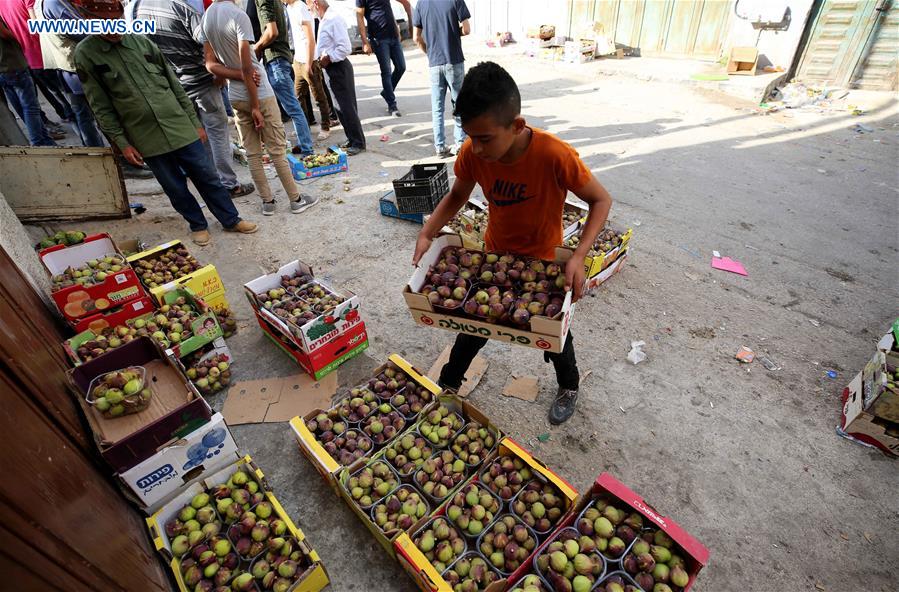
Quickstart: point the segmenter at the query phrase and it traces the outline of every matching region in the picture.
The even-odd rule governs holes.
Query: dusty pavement
[[[483,351],[491,367],[471,399],[510,433],[582,490],[603,470],[613,473],[708,546],[712,558],[694,590],[899,590],[899,503],[896,461],[835,435],[841,388],[870,356],[875,343],[899,310],[899,203],[897,169],[899,118],[888,97],[868,97],[870,111],[860,118],[843,111],[761,115],[751,106],[682,86],[596,76],[590,68],[555,68],[501,51],[493,58],[508,66],[520,85],[527,119],[572,143],[615,198],[611,219],[634,227],[633,252],[623,273],[577,307],[573,325],[580,368],[593,373],[583,385],[578,414],[565,426],[550,428],[545,415],[555,388],[552,371],[537,352],[491,342]],[[411,163],[432,153],[426,59],[408,46],[408,71],[397,94],[404,118],[391,120],[384,112],[374,58],[353,57],[370,151],[351,160],[349,173],[306,184],[323,202],[303,215],[261,218],[255,198],[238,200],[243,215],[262,224],[258,235],[233,237],[214,228],[212,245],[194,252],[219,268],[241,321],[241,332],[231,340],[237,380],[294,374],[297,367],[263,337],[240,290],[242,283],[297,257],[361,296],[372,345],[368,352],[339,369],[341,384],[349,386],[394,351],[426,369],[453,335],[415,326],[401,298],[417,226],[378,215],[377,199]],[[407,591],[414,587],[298,453],[287,423],[234,427],[240,448],[254,456],[327,565],[336,591]],[[151,182],[129,182],[133,201],[142,201],[150,211],[125,222],[81,224],[87,230],[109,229],[115,237],[139,236],[150,243],[188,236],[187,229]],[[512,371],[539,375],[541,394],[533,405],[498,394]],[[782,369],[739,365],[732,357],[742,344],[772,358]],[[747,279],[710,269],[712,249],[744,262]],[[646,340],[648,360],[634,367],[625,358],[631,340]],[[849,129],[859,122],[872,127],[870,134]]]

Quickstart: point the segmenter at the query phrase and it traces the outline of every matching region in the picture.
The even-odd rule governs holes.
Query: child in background
[[[573,303],[582,296],[585,280],[585,258],[606,221],[612,202],[610,195],[591,173],[571,146],[549,133],[528,126],[520,113],[521,99],[517,84],[503,68],[493,62],[482,62],[467,73],[455,104],[455,112],[469,138],[459,152],[454,170],[456,178],[452,187],[419,233],[412,262],[416,266],[438,232],[467,202],[476,183],[480,185],[489,204],[489,219],[485,237],[488,251],[515,253],[550,260],[554,259],[555,247],[562,244],[562,216],[567,192],[571,191],[589,205],[589,214],[580,236],[579,245],[565,267],[566,290],[573,290]],[[572,333],[570,330],[561,353],[544,352],[545,360],[553,363],[560,387],[549,412],[549,422],[557,426],[569,419],[575,411],[580,379],[574,351]],[[488,340],[483,337],[462,333],[457,336],[448,362],[441,370],[439,385],[449,391],[458,391],[473,359]]]

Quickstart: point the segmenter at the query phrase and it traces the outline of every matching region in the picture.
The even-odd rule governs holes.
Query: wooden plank
[[[72,446],[64,433],[34,405],[27,401],[33,395],[21,389],[5,368],[0,368],[0,392],[4,392],[4,403],[0,408],[0,433],[8,434],[0,464],[0,471],[17,478],[0,480],[0,522],[18,538],[49,556],[68,573],[80,572],[78,578],[91,583],[91,587],[70,586],[71,581],[54,581],[47,584],[66,590],[132,590],[168,592],[170,587],[161,563],[151,548],[140,518],[111,484],[108,475],[102,473],[82,451]],[[48,577],[54,575],[41,564],[31,564],[28,569]]]
[[[130,216],[130,209],[122,176],[110,148],[0,146],[0,176],[3,180],[3,191],[9,205],[22,221],[33,222],[114,218],[126,218]]]

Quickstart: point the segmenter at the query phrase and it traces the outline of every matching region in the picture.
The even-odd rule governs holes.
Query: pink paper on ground
[[[743,266],[739,261],[733,260],[728,257],[721,257],[719,258],[713,257],[711,264],[713,268],[722,270],[744,276],[748,276],[748,274]]]

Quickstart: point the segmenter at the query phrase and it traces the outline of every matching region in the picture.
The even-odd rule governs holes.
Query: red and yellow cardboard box
[[[225,288],[221,278],[214,265],[208,263],[201,268],[171,282],[152,288],[147,288],[157,305],[164,304],[163,297],[165,293],[180,287],[188,288],[198,297],[205,301],[207,305],[213,309],[218,310],[229,306],[225,294]],[[146,258],[152,258],[156,255],[171,248],[184,246],[180,240],[173,240],[128,257],[127,262],[133,263]]]

